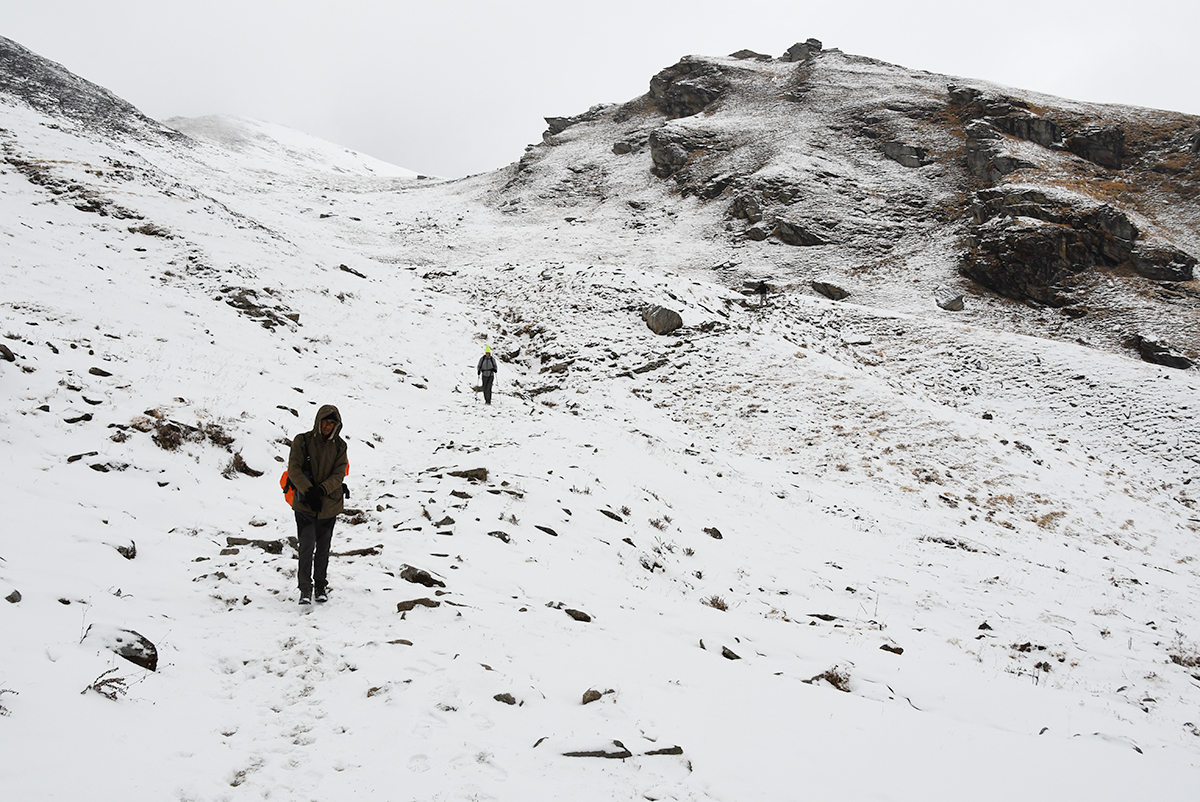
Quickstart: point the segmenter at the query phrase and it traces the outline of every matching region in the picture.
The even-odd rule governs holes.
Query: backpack
[[[289,507],[293,507],[294,500],[296,491],[296,487],[290,482],[289,472],[286,468],[282,473],[279,481],[285,500]],[[307,432],[303,437],[305,438],[305,476],[309,475],[308,465],[311,461],[308,452]],[[343,491],[345,499],[350,497],[350,490],[343,482]],[[348,457],[347,456],[346,475],[348,475],[350,470]]]

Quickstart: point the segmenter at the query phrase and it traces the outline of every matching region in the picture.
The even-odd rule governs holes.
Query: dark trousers
[[[490,373],[484,373],[482,376],[482,386],[486,405],[491,403],[492,389],[494,378],[494,374]]]
[[[295,511],[299,546],[298,582],[301,593],[307,595],[311,593],[315,587],[317,594],[327,589],[327,571],[332,535],[336,518],[319,519]]]

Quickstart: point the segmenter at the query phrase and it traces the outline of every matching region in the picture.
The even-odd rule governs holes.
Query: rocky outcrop
[[[835,301],[839,301],[849,297],[851,293],[838,285],[825,281],[813,281],[811,284],[813,290],[827,298]]]
[[[570,117],[545,117],[548,128],[543,134],[543,140],[550,144],[550,138],[561,133],[570,127],[579,123],[593,121],[600,118],[606,112],[612,108],[611,104],[599,104],[591,107],[587,112]]]
[[[1073,133],[1066,141],[1065,145],[1068,150],[1078,156],[1110,169],[1121,169],[1125,146],[1125,135],[1121,126],[1088,126]]]
[[[762,219],[763,215],[760,201],[756,196],[750,193],[741,193],[734,196],[728,213],[731,218],[747,220],[750,224],[759,223]]]
[[[1063,133],[1061,127],[1052,121],[1029,113],[1011,113],[1007,115],[993,118],[989,121],[998,130],[1009,135],[1047,147],[1061,146]]]
[[[805,42],[792,45],[782,56],[782,60],[786,62],[799,62],[806,61],[821,51],[823,46],[821,41],[814,38],[809,38]]]
[[[642,316],[648,328],[657,335],[666,335],[682,327],[683,323],[681,316],[673,310],[658,306],[652,306],[644,310]]]
[[[678,63],[659,72],[650,80],[650,95],[658,109],[671,118],[692,116],[702,111],[724,94],[729,87],[728,80],[720,68],[710,62],[692,57],[685,57]]]
[[[1032,163],[1001,153],[1002,135],[986,120],[974,120],[965,127],[968,171],[975,177],[992,184],[998,182],[1003,176],[1020,169],[1034,167]]]
[[[772,61],[773,57],[769,55],[759,53],[755,51],[747,49],[742,49],[729,55],[729,58],[744,60]]]
[[[1194,268],[1197,263],[1196,258],[1170,246],[1143,244],[1134,249],[1131,256],[1131,265],[1136,272],[1146,278],[1161,281],[1191,281],[1194,276]]]
[[[1147,339],[1139,335],[1135,335],[1130,340],[1128,344],[1135,348],[1144,361],[1177,369],[1189,369],[1193,363],[1185,357],[1179,354],[1172,348],[1165,344]]]
[[[686,166],[692,154],[711,146],[714,140],[712,135],[699,132],[687,131],[672,127],[658,128],[650,134],[648,142],[653,165],[651,173],[660,178],[672,177]]]

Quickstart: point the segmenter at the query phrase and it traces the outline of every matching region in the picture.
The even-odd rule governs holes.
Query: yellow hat
[[[485,346],[485,353],[490,353],[491,351],[490,344],[489,346]]]

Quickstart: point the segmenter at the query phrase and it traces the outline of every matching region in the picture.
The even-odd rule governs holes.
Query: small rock
[[[978,628],[978,630],[994,630],[985,620]]]
[[[85,633],[85,639],[96,641],[126,660],[154,672],[157,668],[158,654],[155,645],[136,631],[114,627],[93,624],[89,626]]]
[[[905,650],[901,647],[894,646],[887,644],[883,644],[879,649],[898,655],[902,655]]]
[[[505,543],[511,543],[511,537],[506,533],[502,531],[497,530],[486,533],[490,536],[498,539]]]
[[[137,554],[137,549],[135,541],[131,541],[128,546],[120,545],[115,546],[115,548],[121,556],[128,560],[132,560],[136,558]]]
[[[233,536],[226,536],[226,547],[248,546],[262,549],[268,553],[277,555],[282,554],[284,542],[281,540],[265,540],[251,539]]]
[[[611,519],[619,522],[623,522],[623,519],[617,514],[611,511],[605,509],[601,509],[600,512]]]
[[[456,521],[448,515],[441,520],[435,523],[434,526],[441,527],[453,525]]]
[[[88,373],[95,376],[100,377],[109,377],[113,375],[109,372],[97,367],[93,367],[89,369]]]
[[[598,691],[594,689],[590,689],[585,691],[582,697],[582,704],[586,705],[593,702],[598,701],[602,698],[602,694]]]
[[[397,603],[397,612],[409,612],[419,606],[431,608],[435,608],[441,605],[440,601],[433,600],[426,598],[420,598]]]
[[[500,694],[496,694],[493,698],[498,701],[508,705],[517,705],[517,700],[509,693],[504,693]]]
[[[615,155],[624,155],[630,153],[632,150],[632,146],[629,142],[621,141],[613,144],[612,151]]]
[[[434,587],[445,588],[446,584],[442,581],[435,578],[427,571],[409,565],[405,565],[401,572],[400,577],[406,581],[428,587]]]
[[[558,533],[553,529],[549,527],[540,525],[535,525],[535,528],[540,530],[552,536],[557,537]]]
[[[613,740],[612,742],[619,750],[613,751],[602,749],[598,750],[576,751],[563,753],[563,756],[570,757],[592,757],[612,759],[625,759],[633,756],[631,752],[627,749],[621,741]]]
[[[714,539],[720,540],[724,538],[722,534],[716,527],[709,527],[707,528],[703,528],[703,532],[707,534]]]
[[[945,289],[939,289],[934,292],[935,301],[940,308],[947,311],[962,311],[964,308],[964,296]]]
[[[22,595],[18,590],[14,589],[10,594],[5,597],[6,601],[14,604],[19,603],[22,599]]]
[[[16,358],[15,354],[4,344],[0,343],[0,359],[9,362],[15,362]]]
[[[738,660],[742,659],[741,657],[727,647],[723,646],[721,652],[723,657],[730,660]]]
[[[747,239],[758,242],[765,241],[770,234],[769,228],[760,222],[750,226],[743,232],[743,236]]]
[[[592,618],[589,614],[575,609],[567,608],[565,610],[566,614],[575,620],[583,622],[591,622]]]
[[[456,471],[447,471],[449,476],[468,479],[469,481],[480,482],[486,482],[488,478],[488,469],[484,468],[471,469]]]
[[[676,746],[648,751],[642,754],[646,756],[660,756],[683,755],[683,748],[677,745]]]

